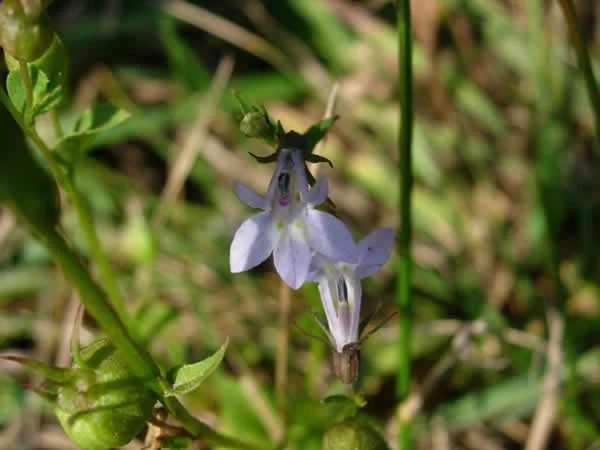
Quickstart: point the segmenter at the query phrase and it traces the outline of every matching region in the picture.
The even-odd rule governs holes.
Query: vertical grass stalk
[[[399,326],[399,339],[398,346],[400,366],[397,377],[397,397],[400,405],[398,417],[399,423],[399,449],[404,450],[410,448],[411,434],[409,417],[403,413],[403,405],[409,396],[411,373],[410,337],[411,333],[412,303],[410,288],[412,258],[410,250],[412,241],[411,196],[413,182],[412,171],[412,138],[413,116],[412,67],[412,34],[410,0],[398,0],[396,5],[399,66],[399,90],[400,94],[399,103],[401,115],[399,126],[399,169],[400,173],[399,192],[399,206],[400,225],[398,245],[399,258],[398,279],[396,298],[400,313]]]
[[[579,66],[584,76],[586,86],[591,103],[595,118],[596,138],[600,146],[600,88],[594,76],[593,70],[590,59],[586,41],[585,41],[582,30],[579,25],[574,5],[572,0],[558,0],[568,26],[572,41],[576,51]]]

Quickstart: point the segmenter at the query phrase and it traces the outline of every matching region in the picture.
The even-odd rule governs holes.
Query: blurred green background
[[[278,338],[279,282],[270,261],[249,273],[231,276],[227,248],[237,226],[252,213],[232,193],[232,181],[239,180],[264,193],[270,168],[256,164],[247,152],[266,155],[270,149],[241,135],[239,111],[231,89],[262,105],[288,129],[303,131],[326,115],[328,102],[340,117],[317,152],[331,159],[335,168],[318,167],[316,172],[328,175],[336,214],[350,225],[357,240],[378,226],[399,227],[397,211],[397,57],[393,3],[383,0],[104,1],[56,0],[49,11],[70,55],[70,94],[59,114],[65,123],[100,98],[133,112],[130,120],[99,136],[77,179],[93,210],[99,232],[140,333],[152,337],[152,353],[166,366],[200,359],[214,352],[228,336],[231,340],[224,365],[185,402],[199,419],[257,445],[277,442],[287,429],[286,449],[319,450],[324,429],[343,417],[345,405],[320,403],[327,395],[344,392],[331,373],[328,348],[290,327],[287,426],[275,400],[273,376]],[[600,182],[597,176],[600,159],[592,111],[558,2],[535,0],[419,0],[413,2],[415,85],[414,173],[414,303],[413,380],[416,397],[414,440],[418,449],[516,449],[524,447],[538,402],[556,399],[556,420],[548,449],[588,449],[600,443]],[[3,210],[0,216],[0,351],[23,353],[61,365],[67,364],[69,339],[77,298],[53,264],[50,256],[13,215]],[[0,448],[68,448],[68,442],[50,411],[15,382],[39,383],[29,371],[0,360]],[[395,320],[364,344],[358,389],[367,399],[364,416],[382,431],[392,449],[396,439],[394,384],[398,365]],[[364,312],[380,307],[376,320],[394,311],[396,252],[380,273],[364,282]],[[594,0],[574,1],[598,76],[600,73],[600,5]],[[320,333],[309,312],[320,308],[316,286],[308,285],[292,293],[292,321],[315,335]],[[558,391],[544,389],[549,338],[548,322],[564,328],[556,337]],[[65,203],[62,221],[67,234],[84,258],[90,256],[73,211]],[[551,258],[558,258],[567,299],[560,299],[552,279]],[[52,135],[50,120],[38,120],[40,134]],[[91,320],[85,324],[84,341],[97,332]]]

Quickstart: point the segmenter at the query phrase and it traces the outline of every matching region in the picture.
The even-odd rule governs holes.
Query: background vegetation
[[[70,96],[75,107],[61,110],[64,123],[99,97],[130,111],[133,117],[97,138],[77,181],[92,209],[101,238],[140,333],[152,336],[152,353],[167,366],[204,358],[230,338],[224,365],[184,401],[199,419],[260,446],[285,438],[289,449],[320,449],[323,431],[342,417],[345,405],[320,403],[321,398],[344,390],[331,374],[328,348],[291,327],[288,341],[287,409],[276,401],[274,373],[281,334],[279,323],[280,284],[269,262],[248,274],[230,275],[227,250],[234,230],[250,212],[232,193],[232,181],[238,179],[260,192],[266,189],[270,169],[256,164],[247,152],[265,155],[268,148],[241,135],[238,111],[231,88],[265,108],[288,129],[302,131],[332,111],[341,116],[317,152],[331,159],[336,169],[316,169],[328,174],[336,213],[348,223],[359,238],[377,226],[398,227],[397,56],[393,3],[383,0],[247,0],[234,2],[114,0],[103,2],[56,0],[49,10],[70,54]],[[420,0],[413,3],[415,86],[414,175],[414,260],[413,394],[405,409],[414,416],[413,436],[419,448],[511,449],[525,446],[534,418],[556,405],[556,418],[547,449],[593,448],[600,443],[600,193],[597,168],[600,162],[592,109],[558,2],[537,0]],[[3,210],[0,216],[0,350],[23,353],[65,366],[77,299],[48,254],[13,215]],[[32,394],[26,393],[14,380],[30,384],[40,382],[29,371],[0,360],[0,448],[67,448],[71,446],[50,411]],[[394,380],[399,366],[396,323],[394,319],[364,345],[358,389],[368,401],[364,412],[394,446],[397,428]],[[364,306],[383,318],[394,310],[396,252],[380,274],[364,283]],[[600,9],[594,0],[575,1],[582,32],[599,71]],[[308,331],[319,333],[309,311],[320,308],[315,285],[292,293],[290,319]],[[90,256],[74,213],[65,202],[62,223],[83,257]],[[51,135],[52,123],[40,118],[39,133]],[[86,322],[82,338],[89,340],[96,332],[92,322]],[[552,267],[558,267],[565,294],[561,294]]]

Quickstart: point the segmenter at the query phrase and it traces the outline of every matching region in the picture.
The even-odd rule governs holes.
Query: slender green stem
[[[50,115],[55,133],[56,139],[60,139],[64,136],[61,124],[58,115],[56,108],[52,108],[50,111]]]
[[[600,89],[594,75],[590,59],[586,41],[583,37],[583,33],[578,22],[575,8],[572,0],[559,0],[559,2],[566,20],[577,55],[579,65],[584,76],[587,89],[595,116],[596,138],[600,144]]]
[[[98,264],[100,273],[100,278],[121,320],[126,324],[127,316],[123,298],[116,282],[116,278],[107,256],[98,237],[95,225],[92,219],[91,213],[80,191],[76,185],[73,177],[67,177],[67,185],[63,185],[74,207],[88,244],[95,260]]]
[[[157,377],[160,372],[149,353],[138,345],[129,334],[108,301],[102,289],[92,279],[87,271],[81,264],[62,236],[56,230],[51,233],[47,231],[40,233],[39,237],[52,253],[65,275],[77,290],[85,307],[95,319],[128,364],[135,375],[145,378]]]
[[[26,62],[20,60],[19,67],[23,80],[26,95],[26,99],[24,115],[27,126],[30,126],[32,122],[33,96],[33,88],[28,66]]]
[[[101,244],[90,212],[75,182],[73,174],[59,170],[54,161],[49,148],[37,133],[28,118],[27,111],[31,111],[33,94],[31,81],[26,63],[20,63],[21,71],[23,75],[27,101],[25,117],[24,130],[34,142],[52,168],[59,183],[66,191],[76,211],[81,226],[93,256],[99,267],[101,280],[116,310],[124,324],[128,323],[127,319],[124,301],[117,284],[115,276],[107,256]],[[54,109],[52,113],[58,134],[63,134]]]
[[[397,395],[401,406],[409,396],[411,372],[410,337],[411,333],[412,303],[410,287],[412,259],[410,250],[412,241],[411,196],[413,182],[412,171],[412,139],[413,117],[412,60],[412,41],[410,0],[397,0],[397,26],[399,58],[399,72],[400,104],[401,116],[399,128],[400,175],[399,198],[400,227],[398,244],[399,260],[397,294],[396,299],[400,311],[399,328],[399,348],[400,366],[397,379]],[[399,450],[405,450],[411,447],[410,419],[406,415],[402,414],[403,408],[399,408]]]

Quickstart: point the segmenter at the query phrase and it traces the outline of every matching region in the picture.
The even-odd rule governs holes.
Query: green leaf
[[[206,69],[199,61],[195,53],[177,33],[177,22],[172,18],[166,15],[162,15],[159,20],[159,26],[160,38],[165,48],[169,62],[169,66],[174,78],[181,83],[187,91],[203,91],[209,88],[210,84],[210,76]]]
[[[228,338],[218,351],[211,356],[197,363],[180,366],[175,367],[169,371],[168,378],[172,386],[170,390],[165,393],[168,396],[180,395],[189,393],[197,388],[218,366],[221,362],[224,356],[228,343]]]
[[[111,105],[105,104],[103,105],[97,105],[85,111],[77,121],[72,131],[56,143],[53,150],[72,163],[84,154],[98,135],[104,131],[111,129],[130,117],[130,113]]]
[[[62,98],[62,87],[58,84],[50,83],[48,77],[43,71],[32,65],[28,65],[29,75],[31,80],[33,92],[33,102],[31,114],[31,120],[49,110],[60,102]],[[6,83],[9,96],[13,104],[19,113],[23,116],[26,105],[26,90],[21,70],[17,69],[11,71],[7,77]]]
[[[311,126],[304,134],[306,141],[306,152],[309,154],[313,152],[316,145],[319,141],[323,139],[326,134],[331,126],[335,123],[339,116],[335,116],[323,120]]]
[[[177,310],[172,306],[163,302],[149,301],[142,305],[135,313],[133,320],[133,326],[137,331],[137,337],[145,344],[150,344],[164,331],[166,327],[174,321],[178,316]]]

